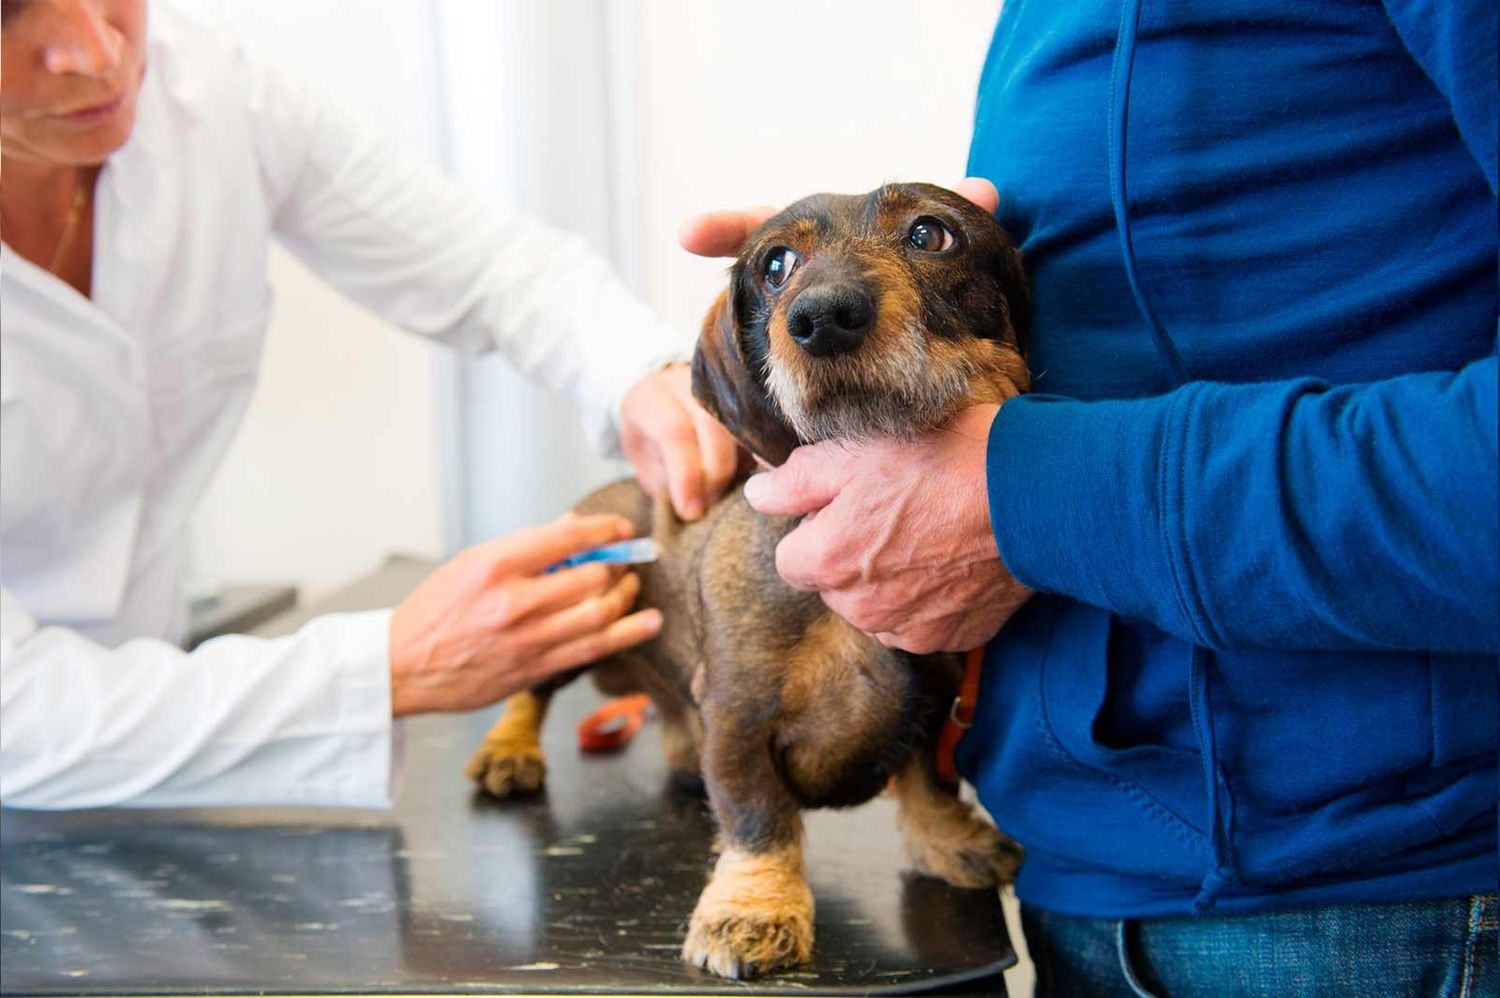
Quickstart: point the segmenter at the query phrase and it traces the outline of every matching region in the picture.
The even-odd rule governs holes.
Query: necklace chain
[[[83,180],[82,170],[77,175],[76,186],[62,234],[47,270],[56,275],[70,245],[86,202],[89,185]]]

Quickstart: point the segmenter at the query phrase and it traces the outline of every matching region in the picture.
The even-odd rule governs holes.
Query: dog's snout
[[[875,315],[874,301],[868,291],[848,283],[809,287],[800,294],[787,311],[787,326],[789,334],[808,355],[815,357],[827,357],[850,353],[858,348],[872,326]]]

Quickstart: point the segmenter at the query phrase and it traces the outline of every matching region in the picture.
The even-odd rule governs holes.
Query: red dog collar
[[[938,779],[944,786],[953,786],[960,782],[955,760],[956,747],[964,732],[971,727],[976,710],[984,652],[984,645],[967,652],[962,682],[940,732],[935,751],[935,766]]]

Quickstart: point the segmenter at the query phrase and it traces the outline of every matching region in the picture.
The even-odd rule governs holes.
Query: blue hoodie
[[[1495,1],[1193,0],[1142,5],[1139,0],[1006,0],[981,81],[969,172],[992,179],[1001,192],[1000,218],[1021,242],[1034,286],[1033,394],[1005,404],[990,433],[987,483],[998,550],[1014,575],[1040,592],[988,647],[977,723],[960,745],[958,761],[999,823],[1028,849],[1017,892],[1027,902],[1062,913],[1115,918],[1263,909],[1294,904],[1444,897],[1495,889],[1500,548],[1497,520],[1497,18]]]

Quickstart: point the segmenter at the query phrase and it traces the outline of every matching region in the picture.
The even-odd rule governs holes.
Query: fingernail
[[[769,488],[768,476],[764,473],[753,475],[748,479],[744,487],[744,494],[747,501],[753,506],[765,498],[765,494]]]
[[[663,622],[663,617],[661,611],[655,608],[651,608],[642,612],[641,618],[643,628],[650,632],[655,632],[659,630]]]

